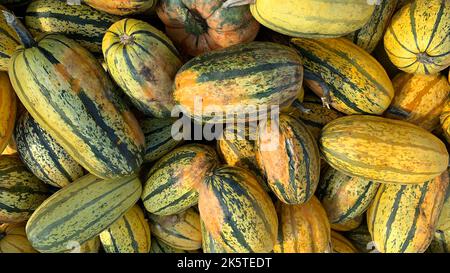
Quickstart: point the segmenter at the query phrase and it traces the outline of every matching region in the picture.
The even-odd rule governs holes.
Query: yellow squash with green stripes
[[[202,183],[206,176],[220,163],[217,155],[214,149],[206,145],[200,144],[189,144],[180,147],[170,152],[154,164],[147,175],[147,180],[144,185],[142,196],[142,200],[147,211],[153,214],[160,215],[171,215],[179,213],[198,203],[198,193],[196,189],[200,183]]]
[[[6,8],[0,5],[0,71],[8,71],[8,66],[9,60],[11,56],[14,52],[16,48],[20,43],[16,33],[10,27],[1,13],[4,10],[6,10]]]
[[[319,142],[319,147],[324,158],[331,166],[339,171],[351,176],[356,176],[374,181],[383,182],[414,184],[425,182],[438,176],[447,169],[449,157],[446,147],[442,141],[424,129],[408,122],[367,115],[353,115],[339,118],[329,123],[323,128]]]
[[[344,236],[337,232],[332,230],[331,232],[331,236],[332,252],[335,253],[357,253],[359,252],[357,248],[346,238]]]
[[[48,133],[81,165],[92,174],[104,178],[115,178],[136,173],[142,162],[144,143],[144,137],[141,129],[134,116],[119,97],[112,82],[96,59],[88,51],[72,40],[58,34],[48,34],[35,41],[18,19],[11,14],[6,14],[12,25],[21,36],[23,47],[17,50],[11,59],[9,73],[14,90],[25,107],[38,124]]]
[[[318,197],[327,213],[328,218],[331,224],[343,224],[362,215],[367,209],[376,195],[379,184],[363,178],[349,176],[330,167],[321,177],[319,186],[316,194]]]
[[[434,235],[433,240],[429,248],[430,251],[434,253],[450,253],[450,187],[448,187],[447,192],[445,198],[444,204],[441,211],[437,225]]]
[[[391,81],[383,67],[366,51],[344,38],[328,39],[313,39],[295,38],[291,40],[292,45],[299,53],[302,57],[303,63],[305,70],[305,82],[307,86],[334,108],[339,111],[346,114],[369,114],[380,115],[387,109],[394,96],[394,90]]]
[[[287,204],[301,204],[307,202],[314,193],[319,182],[320,170],[320,156],[316,141],[303,122],[300,121],[291,116],[282,114],[278,119],[273,119],[266,121],[261,121],[258,126],[258,133],[256,143],[256,157],[259,165],[267,178],[267,182],[270,188],[281,201]]]
[[[100,233],[100,239],[106,253],[147,253],[150,251],[151,243],[151,234],[149,225],[143,211],[139,205],[135,205],[127,211],[124,215],[104,231]]]
[[[201,224],[202,240],[202,249],[204,253],[227,253],[226,249],[217,242],[216,242],[212,236],[206,229],[204,223],[200,219]]]
[[[175,139],[172,135],[172,127],[177,120],[170,118],[147,118],[140,121],[140,125],[144,134],[145,140],[145,149],[144,162],[152,162],[158,160],[163,156],[172,150],[181,143],[184,141]]]
[[[45,33],[59,33],[78,42],[85,48],[94,53],[101,53],[101,49],[102,39],[109,27],[114,23],[120,20],[120,18],[94,9],[86,5],[68,5],[66,1],[54,0],[35,0],[27,8],[25,15],[25,24],[29,31],[35,36]]]
[[[76,180],[84,175],[84,169],[69,155],[65,151],[48,133],[43,130],[29,114],[28,112],[24,112],[18,120],[15,128],[14,137],[18,153],[21,159],[28,168],[42,181],[52,186],[61,188]]]
[[[330,223],[332,230],[341,231],[350,231],[355,229],[359,227],[364,219],[365,219],[365,214],[352,218],[350,218],[346,220],[336,224],[334,223]]]
[[[115,179],[103,180],[90,174],[81,178],[60,190],[49,198],[39,206],[27,223],[26,232],[29,240],[34,248],[40,252],[50,253],[59,252],[65,252],[72,249],[75,244],[80,245],[95,237],[118,220],[121,217],[138,201],[142,191],[141,181],[135,176],[129,176]]]
[[[13,89],[10,83],[8,75],[4,72],[0,72],[0,155],[4,150],[10,141],[14,128],[15,124],[17,107],[16,104],[16,97]]]
[[[205,231],[211,235],[214,241],[228,252],[233,253],[263,253],[272,251],[275,243],[278,225],[277,217],[274,205],[268,194],[253,175],[247,170],[237,167],[223,166],[215,169],[199,187],[199,208],[201,219],[203,220]]]
[[[102,0],[83,0],[84,3],[91,6],[96,9],[109,13],[123,16],[127,15],[143,13],[155,6],[158,0],[106,0],[108,1]]]
[[[202,248],[202,238],[200,221],[200,217],[198,212],[192,208],[188,209],[175,215],[161,216],[149,214],[149,221],[153,236],[157,237],[161,241],[174,248],[185,250],[194,250]]]
[[[265,108],[269,114],[274,106],[282,109],[288,107],[302,91],[303,69],[300,57],[294,50],[286,46],[267,42],[252,42],[233,46],[220,50],[212,51],[192,59],[182,66],[175,77],[174,98],[185,114],[199,122],[210,123],[225,123],[259,120],[266,117],[260,111]]]
[[[50,194],[48,187],[29,171],[16,155],[0,155],[0,223],[14,223],[26,221],[32,214]]]
[[[160,254],[165,253],[196,253],[199,251],[190,251],[178,249],[172,247],[163,242],[157,238],[152,238],[152,242],[151,246],[150,253]]]
[[[318,199],[314,196],[307,202],[300,205],[290,205],[279,203],[277,208],[279,224],[277,242],[274,248],[274,253],[324,253],[331,252],[331,228],[325,211]]]
[[[0,224],[0,253],[38,253],[31,245],[27,238],[25,230],[25,223],[19,223],[17,224]]]
[[[367,219],[368,227],[377,250],[383,253],[420,253],[425,252],[432,240],[437,224],[439,215],[443,205],[447,188],[449,183],[449,178],[446,170],[442,175],[424,183],[415,185],[403,185],[385,184],[381,185],[376,197],[369,209],[367,213]]]
[[[402,7],[394,16],[384,36],[384,46],[392,63],[400,69],[408,73],[425,74],[435,74],[444,69],[450,65],[450,41],[449,37],[450,29],[450,2],[447,0],[414,0]]]
[[[169,118],[174,104],[172,93],[173,83],[175,75],[182,64],[179,53],[168,37],[163,33],[152,26],[145,22],[133,19],[123,19],[110,27],[104,37],[102,45],[103,54],[110,74],[115,81],[125,92],[130,97],[132,102],[139,110],[145,114],[161,118],[164,117]]]
[[[397,0],[379,0],[380,3],[375,5],[374,11],[368,22],[361,28],[357,30],[346,36],[350,40],[355,44],[362,48],[368,52],[371,53],[375,48],[381,39],[389,23],[391,18],[395,11],[397,6]]]

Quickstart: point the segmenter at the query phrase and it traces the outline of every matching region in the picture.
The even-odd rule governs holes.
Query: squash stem
[[[323,93],[323,97],[322,95],[321,99],[323,106],[324,107],[325,107],[329,109],[331,109],[330,106],[331,102],[332,102],[330,93],[329,89],[325,89]]]
[[[22,44],[25,48],[29,48],[33,47],[37,44],[36,42],[31,34],[17,17],[12,13],[8,11],[4,10],[2,11],[4,18],[5,18],[7,23],[17,34]]]
[[[292,105],[296,107],[298,109],[303,113],[307,114],[311,112],[311,109],[306,108],[303,104],[303,103],[296,99],[293,103]]]
[[[224,8],[228,8],[242,6],[251,4],[255,4],[256,2],[256,0],[228,0],[224,2],[223,6]]]
[[[128,34],[124,34],[120,36],[120,40],[123,45],[129,45],[134,43],[134,41],[135,41],[133,36],[129,36]]]

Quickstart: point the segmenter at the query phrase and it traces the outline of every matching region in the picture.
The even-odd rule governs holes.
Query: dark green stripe
[[[9,59],[11,57],[5,53],[1,52],[0,53],[0,58],[5,58]]]
[[[252,95],[251,97],[253,98],[260,99],[264,98],[269,97],[274,94],[280,94],[280,92],[290,89],[297,86],[300,88],[301,84],[301,82],[296,80],[294,82],[288,83],[283,85],[271,87],[263,91],[258,92]]]
[[[133,231],[128,220],[127,219],[126,214],[123,218],[124,222],[128,235],[128,237],[131,241],[131,245],[134,252],[135,253],[139,253],[139,247],[138,243],[135,238]]]
[[[392,35],[395,41],[404,49],[409,52],[413,54],[417,54],[413,52],[404,46],[399,40],[395,33],[393,27],[392,29],[392,25],[389,25],[388,30]]]
[[[113,234],[112,233],[111,229],[107,229],[109,230],[104,231],[108,233],[111,239],[113,249],[112,250],[113,253],[120,253],[121,251],[119,249],[116,241]]]
[[[409,8],[409,15],[411,27],[412,32],[416,46],[418,52],[422,52],[421,51],[418,44],[416,28],[415,21],[414,13],[416,8],[416,1],[412,1],[412,2]]]
[[[18,165],[20,166],[9,166],[0,169],[0,178],[9,178],[9,174],[16,172],[16,173],[20,173],[27,172],[26,167],[22,165]]]
[[[146,150],[146,153],[149,153],[158,149],[164,145],[172,141],[174,139],[170,137],[168,138],[167,138],[162,141],[155,143],[151,143],[154,145],[149,145]]]
[[[158,229],[163,230],[161,231],[169,235],[177,238],[183,240],[192,241],[192,239],[183,235],[175,230],[170,229],[165,227],[157,222],[156,220],[151,217],[150,216],[149,220],[152,225],[156,227],[157,225],[158,227]],[[166,242],[168,244],[169,244],[167,239],[166,241],[165,238],[161,237],[159,239]]]
[[[103,31],[106,31],[113,23],[112,21],[100,20],[98,18],[94,19],[85,18],[79,17],[81,16],[60,13],[50,12],[26,12],[25,17],[34,17],[38,20],[42,18],[43,19],[57,19],[62,21],[61,24],[68,24],[68,22],[78,25],[80,29],[84,29],[86,25],[90,25]],[[106,17],[104,16],[100,16],[99,18]]]
[[[165,157],[156,163],[156,165],[152,167],[149,173],[148,177],[149,177],[159,170],[161,170],[167,167],[173,167],[170,165],[175,164],[176,166],[174,167],[180,167],[180,163],[187,164],[183,162],[186,160],[189,160],[188,162],[189,164],[191,160],[197,156],[197,152],[193,151],[185,150],[175,150],[170,154]]]
[[[30,195],[49,195],[49,192],[47,191],[35,190],[22,184],[22,185],[18,183],[12,187],[4,187],[0,186],[0,193],[4,193],[5,192],[13,194],[18,193],[22,193]],[[42,187],[44,187],[44,184],[42,184]],[[43,183],[41,182],[40,182],[38,183]]]
[[[0,210],[6,211],[8,213],[29,213],[29,214],[33,213],[35,209],[22,209],[14,207],[12,207],[6,204],[2,203],[0,203]]]
[[[17,43],[18,46],[20,43],[17,39],[4,29],[2,28],[0,28],[0,34],[1,34],[14,41]]]
[[[388,220],[386,224],[385,238],[384,243],[384,249],[387,249],[387,243],[392,240],[389,239],[392,227],[392,225],[394,222],[397,215],[397,213],[401,199],[403,196],[403,191],[408,187],[405,185],[401,185],[401,186],[397,193],[393,203],[392,210],[389,216]]]
[[[163,44],[171,51],[173,55],[179,58],[181,58],[179,53],[177,49],[170,43],[155,33],[154,33],[150,31],[142,30],[138,30],[138,31],[131,33],[130,37],[131,36],[140,35],[146,35],[151,37],[157,40]]]
[[[173,207],[178,204],[183,200],[190,199],[196,195],[197,193],[197,192],[193,190],[188,192],[187,192],[178,198],[165,205],[161,207],[157,209],[159,210],[154,211],[155,214],[157,214],[164,210],[168,208]]]
[[[374,184],[370,181],[366,186],[363,192],[357,199],[353,205],[343,214],[335,221],[333,223],[343,224],[342,223],[343,221],[348,220],[349,216],[359,210],[359,213],[363,213],[367,207],[370,203],[371,202],[367,202],[366,207],[361,207],[362,202],[366,200],[367,196],[367,194]],[[355,217],[361,216],[359,215],[353,215],[353,219]]]
[[[293,130],[294,135],[296,139],[299,143],[301,145],[304,162],[301,163],[304,164],[306,173],[305,174],[305,178],[306,180],[304,202],[306,202],[310,198],[313,193],[312,189],[313,187],[311,179],[311,169],[310,171],[311,163],[311,159],[309,154],[309,150],[306,146],[304,142],[305,141],[303,136],[299,134],[299,133],[294,127]],[[312,143],[314,146],[314,139]]]
[[[440,6],[437,16],[436,20],[434,23],[433,29],[428,43],[426,49],[425,48],[424,52],[427,52],[433,40],[437,30],[442,18],[443,12],[444,14],[445,4],[446,0],[442,0]]]

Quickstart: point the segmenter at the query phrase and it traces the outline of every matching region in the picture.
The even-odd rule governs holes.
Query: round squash
[[[258,133],[256,144],[256,157],[259,165],[267,178],[267,183],[278,199],[287,204],[301,204],[306,202],[311,198],[315,191],[319,182],[320,170],[320,156],[316,141],[303,123],[288,115],[281,114],[278,120],[274,119],[260,122],[257,133]]]
[[[16,33],[14,31],[7,23],[5,19],[1,13],[0,15],[0,71],[7,71],[10,57],[14,52],[16,48],[20,43]],[[7,8],[1,6],[2,2],[0,2],[0,13]]]
[[[326,125],[322,131],[319,146],[325,160],[334,168],[348,175],[364,178],[372,181],[411,184],[423,183],[438,176],[447,169],[449,157],[446,147],[442,141],[427,131],[408,122],[367,115],[355,115],[338,118]]]
[[[384,36],[384,45],[390,59],[399,69],[408,73],[423,74],[435,74],[444,69],[450,65],[450,41],[449,37],[450,29],[450,2],[445,0],[414,0],[402,7],[394,16]]]
[[[102,48],[106,63],[108,67],[108,71],[115,81],[125,92],[130,97],[132,102],[136,108],[145,114],[160,118],[165,117],[167,118],[171,116],[171,112],[174,105],[172,93],[173,80],[177,71],[182,65],[178,52],[167,36],[152,26],[145,22],[133,19],[123,19],[110,27],[103,39]]]
[[[331,236],[332,252],[335,253],[357,253],[359,252],[357,248],[346,238],[342,235],[337,232],[332,230],[331,232]]]
[[[259,29],[259,23],[254,19],[249,10],[248,6],[243,6],[231,8],[227,8],[223,7],[223,0],[160,0],[156,10],[159,17],[165,25],[166,32],[171,39],[180,47],[182,52],[192,56],[196,56],[209,51],[228,47],[237,44],[253,41],[257,34]]]
[[[106,12],[111,14],[124,16],[143,13],[149,10],[157,4],[157,0],[106,0],[108,1],[102,0],[83,0],[82,2],[98,10]]]
[[[25,223],[20,223],[18,224],[0,224],[0,253],[38,253],[31,245],[27,238],[25,230]]]
[[[396,94],[389,108],[385,113],[385,117],[408,121],[421,127],[431,132],[439,126],[439,119],[446,101],[450,94],[450,85],[444,75],[420,75],[408,74],[403,72],[399,74],[393,79],[393,83]]]
[[[16,117],[17,106],[16,105],[16,96],[12,87],[9,80],[8,74],[0,71],[0,154],[2,153],[10,141],[14,128]],[[1,30],[0,33],[1,36]]]

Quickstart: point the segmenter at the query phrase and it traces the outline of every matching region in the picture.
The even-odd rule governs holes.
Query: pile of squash
[[[372,252],[393,253],[450,252],[449,144],[450,140],[450,0],[357,0],[335,1],[303,0],[108,0],[0,0],[0,252],[165,253],[239,253]],[[180,133],[180,123],[218,132],[217,138]],[[270,107],[270,111],[261,117],[258,107]],[[235,121],[246,126],[224,128]]]

